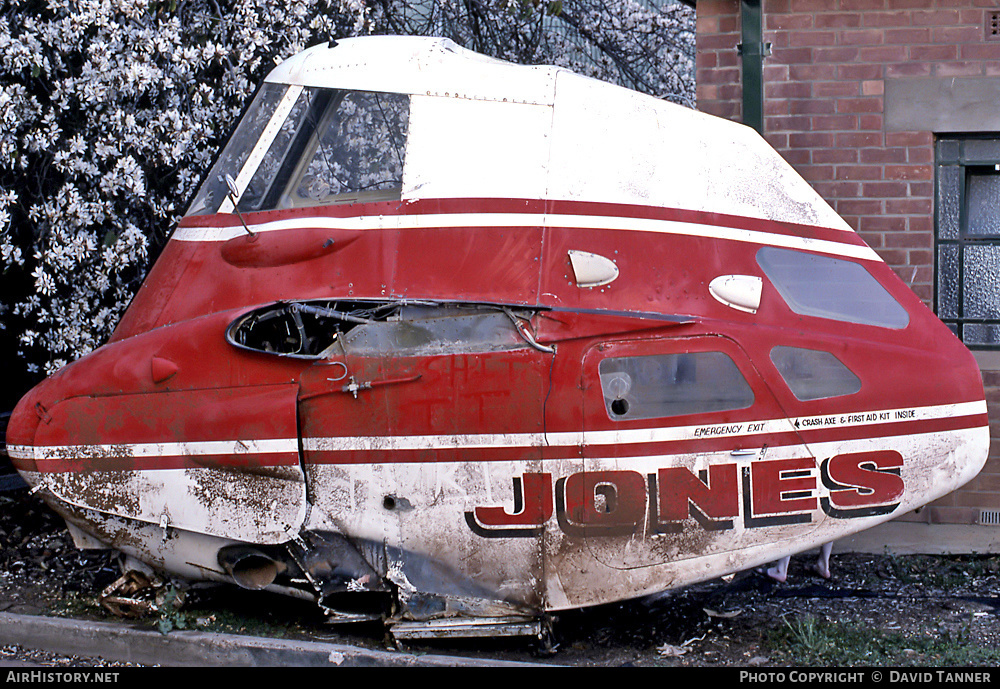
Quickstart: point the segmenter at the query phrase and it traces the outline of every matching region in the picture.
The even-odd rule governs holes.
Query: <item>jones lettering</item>
[[[815,458],[793,458],[751,461],[749,465],[732,462],[714,464],[696,473],[687,467],[665,467],[647,475],[631,470],[576,472],[557,479],[550,473],[528,473],[512,478],[514,504],[478,506],[465,514],[469,528],[483,537],[537,537],[553,517],[562,531],[573,536],[651,535],[678,532],[693,525],[708,532],[732,529],[739,520],[744,529],[766,528],[783,524],[809,522],[820,507],[830,518],[849,519],[889,513],[898,507],[906,486],[900,474],[904,458],[895,450],[840,454],[820,462],[817,477]]]

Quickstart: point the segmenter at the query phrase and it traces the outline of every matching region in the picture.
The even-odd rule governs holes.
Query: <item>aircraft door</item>
[[[389,519],[379,519],[378,513],[360,517],[356,506],[365,501],[365,494],[380,472],[381,464],[372,460],[372,454],[384,441],[388,428],[385,385],[374,385],[373,381],[386,382],[379,357],[339,357],[317,362],[304,370],[301,377],[298,403],[299,429],[310,502],[323,513],[314,516],[333,529],[381,542],[385,536]]]
[[[404,308],[398,320],[373,321],[344,335],[340,353],[307,368],[301,378],[299,404],[301,441],[313,513],[306,528],[345,534],[378,571],[402,586],[461,607],[480,600],[505,610],[509,602],[537,604],[541,578],[540,533],[545,521],[531,503],[523,510],[518,501],[540,494],[542,413],[552,356],[528,346],[506,313],[497,310]]]
[[[562,528],[585,538],[594,557],[609,567],[627,569],[667,563],[704,569],[724,560],[731,571],[733,551],[760,561],[770,560],[768,552],[812,531],[824,517],[818,506],[819,475],[815,461],[743,349],[734,341],[721,335],[606,342],[590,347],[583,356],[584,473],[568,478],[556,495],[563,503]]]

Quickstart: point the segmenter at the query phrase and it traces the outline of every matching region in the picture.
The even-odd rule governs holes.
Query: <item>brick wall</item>
[[[736,47],[740,42],[740,27],[739,0],[702,0],[697,4],[696,17],[696,94],[698,110],[737,121],[742,121],[741,93],[741,69]]]
[[[764,136],[928,305],[932,305],[934,280],[934,134],[930,131],[890,131],[885,124],[886,81],[934,77],[1000,77],[1000,42],[987,40],[987,22],[992,12],[1000,11],[1000,0],[762,0],[764,40],[772,44],[771,55],[764,60]],[[697,0],[697,98],[699,110],[739,121],[742,115],[741,63],[736,47],[740,40],[740,0]],[[1000,509],[1000,359],[983,368],[994,435],[989,460],[982,474],[967,487],[906,518],[935,522],[974,523],[983,509]]]
[[[764,40],[772,44],[772,54],[764,62],[766,138],[915,291],[929,305],[933,297],[933,134],[928,131],[885,131],[882,109],[886,79],[929,76],[1000,76],[1000,42],[985,41],[986,9],[1000,9],[998,0],[763,0]],[[699,0],[697,7],[697,94],[699,110],[740,121],[741,117],[740,61],[735,47],[740,41],[739,0]]]

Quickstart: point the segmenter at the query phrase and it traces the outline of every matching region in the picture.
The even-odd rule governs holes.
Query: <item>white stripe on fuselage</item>
[[[890,427],[895,424],[987,414],[986,401],[958,404],[793,418],[672,427],[560,433],[422,435],[410,436],[363,436],[311,437],[302,439],[303,450],[309,452],[395,451],[441,449],[503,449],[551,447],[569,447],[579,445],[629,445],[716,438],[730,438],[737,442],[740,438],[795,431],[807,434],[816,429],[852,428],[879,425]],[[140,458],[222,455],[267,455],[298,452],[298,437],[259,440],[232,440],[193,442],[49,446],[8,445],[8,454],[15,459],[44,461],[64,459],[133,457]]]
[[[159,443],[121,443],[102,445],[32,446],[11,445],[7,447],[9,456],[16,459],[48,460],[112,458],[131,457],[139,459],[161,457],[244,455],[266,455],[298,452],[298,438],[279,438],[258,440],[235,440]]]
[[[396,215],[377,215],[340,218],[323,216],[283,220],[247,226],[255,233],[302,229],[335,229],[351,231],[429,229],[463,227],[531,227],[620,230],[691,236],[744,242],[881,262],[881,258],[868,246],[729,227],[667,220],[615,216],[519,213],[456,213],[450,214]],[[219,242],[228,240],[247,233],[241,224],[227,227],[177,227],[171,239],[188,242]]]

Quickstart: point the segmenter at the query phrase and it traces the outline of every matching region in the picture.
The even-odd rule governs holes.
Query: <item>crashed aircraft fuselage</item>
[[[512,620],[644,595],[724,575],[854,533],[931,501],[970,480],[986,461],[989,433],[981,378],[971,354],[857,235],[752,130],[556,68],[515,66],[483,58],[443,40],[379,37],[315,47],[281,64],[268,78],[107,345],[45,380],[20,402],[10,422],[7,446],[19,471],[69,524],[80,545],[114,548],[158,571],[187,579],[227,582],[314,599],[342,620],[380,615],[397,624],[448,619]]]

